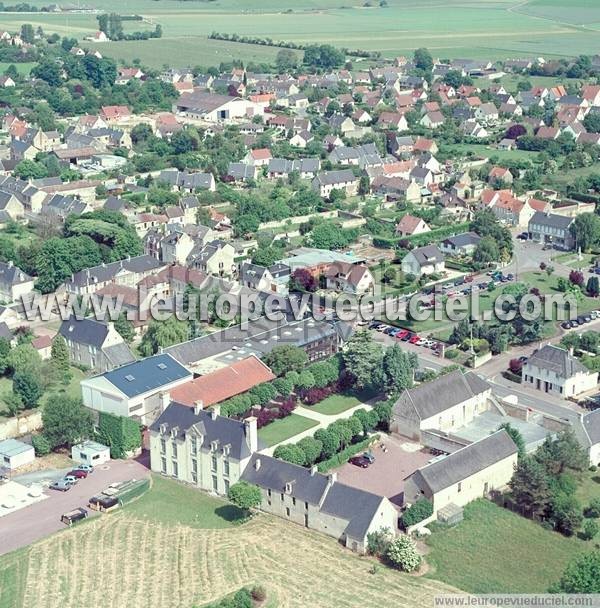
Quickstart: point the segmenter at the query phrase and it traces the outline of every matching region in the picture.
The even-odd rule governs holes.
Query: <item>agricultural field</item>
[[[435,594],[452,592],[454,588],[434,580],[405,575],[381,567],[376,574],[369,573],[370,560],[358,556],[341,547],[332,539],[265,515],[257,515],[247,523],[223,526],[214,524],[225,503],[165,480],[176,491],[177,501],[169,500],[171,515],[168,519],[155,517],[150,513],[163,511],[165,494],[163,490],[157,495],[154,488],[134,503],[115,513],[107,514],[55,535],[24,550],[0,558],[0,607],[5,608],[76,608],[101,605],[105,608],[140,608],[148,606],[183,608],[204,605],[248,585],[259,584],[266,588],[269,604],[287,608],[314,606],[321,608],[397,606],[403,608],[432,605]],[[191,525],[188,516],[193,507],[197,510],[200,525]]]
[[[125,5],[117,0],[90,0],[86,4],[99,9],[141,14],[150,28],[157,22],[163,26],[163,38],[156,40],[99,44],[103,54],[127,61],[136,58],[158,69],[166,63],[177,65],[212,65],[235,58],[250,61],[270,61],[277,52],[276,48],[256,46],[251,50],[245,45],[208,40],[207,36],[213,31],[304,43],[330,43],[337,46],[377,51],[388,57],[411,53],[415,48],[426,46],[436,55],[443,58],[465,57],[498,59],[523,56],[568,56],[597,52],[597,34],[600,29],[600,6],[593,0],[572,0],[567,4],[561,0],[449,0],[443,3],[438,0],[387,0],[388,6],[380,7],[379,1],[373,0],[370,7],[360,0],[302,0],[298,2],[267,0],[258,5],[248,0],[217,0],[210,2],[199,0],[132,0]],[[20,14],[0,13],[0,28],[14,30],[26,20],[49,31],[82,38],[96,29],[96,16],[92,14]],[[35,4],[42,6],[45,0],[34,0]]]

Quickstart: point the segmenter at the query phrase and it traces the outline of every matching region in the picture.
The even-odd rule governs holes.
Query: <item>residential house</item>
[[[322,172],[313,178],[312,183],[312,188],[318,192],[322,198],[329,198],[333,190],[344,190],[347,196],[354,196],[358,194],[359,178],[355,176],[351,169]]]
[[[301,179],[312,178],[316,175],[320,168],[320,159],[316,158],[304,158],[295,160],[291,160],[280,158],[274,158],[269,161],[267,172],[267,177],[270,179],[288,178],[291,173],[297,172]]]
[[[472,256],[482,237],[473,232],[466,232],[444,239],[440,244],[440,250],[445,254],[453,256]]]
[[[549,243],[562,249],[571,250],[576,246],[575,239],[570,230],[575,218],[551,213],[536,211],[528,222],[528,230],[530,238],[534,241],[542,243]]]
[[[362,264],[354,264],[346,262],[335,262],[330,266],[325,274],[326,280],[326,288],[337,291],[355,294],[363,294],[372,291],[374,287],[374,279],[368,267]]]
[[[518,456],[518,448],[506,430],[502,429],[482,439],[466,446],[417,470],[405,479],[404,496],[404,503],[408,506],[423,498],[432,503],[434,516],[449,505],[461,507],[478,498],[490,496],[492,492],[503,490],[508,484],[513,475]]]
[[[158,181],[171,185],[173,191],[193,193],[199,190],[215,191],[216,187],[214,176],[210,173],[203,173],[199,172],[195,173],[182,172],[175,169],[169,169],[159,172]]]
[[[310,469],[289,463],[261,454],[254,454],[240,478],[260,488],[262,497],[260,509],[266,512],[337,539],[345,546],[359,553],[365,553],[367,549],[367,534],[386,528],[395,532],[398,514],[394,507],[387,498],[356,488],[338,482],[335,472],[325,475],[318,472],[316,466]]]
[[[231,276],[235,271],[236,267],[234,263],[235,253],[235,249],[231,244],[221,240],[214,240],[203,247],[194,258],[192,263],[194,267],[199,269],[206,273],[216,276]]]
[[[90,318],[78,319],[71,315],[71,318],[62,322],[59,332],[66,341],[71,361],[77,365],[84,366],[96,372],[102,373],[135,361],[135,357],[121,336],[116,330],[111,322],[105,323]]]
[[[488,409],[488,400],[491,396],[491,386],[476,374],[472,372],[463,373],[459,369],[413,388],[404,390],[393,406],[390,427],[390,431],[423,443],[428,433],[433,432],[449,433],[469,423],[479,414]]]
[[[240,284],[246,287],[259,291],[276,293],[284,296],[289,293],[290,267],[284,264],[277,263],[267,268],[250,262],[243,262],[240,268],[239,279]]]
[[[257,420],[253,417],[240,421],[220,416],[217,405],[209,411],[198,406],[192,407],[174,402],[169,402],[150,428],[150,462],[152,471],[184,481],[200,489],[224,496],[228,494],[229,488],[239,480],[242,473],[247,467],[250,457],[258,448]]]
[[[24,272],[11,261],[6,262],[0,262],[0,299],[4,302],[12,302],[20,298],[32,296],[33,294],[35,279]]]
[[[427,246],[416,248],[406,254],[401,263],[402,272],[419,276],[426,274],[438,273],[444,271],[445,267],[444,256],[440,250],[436,245],[427,245]]]
[[[401,219],[396,226],[395,231],[397,236],[410,236],[427,232],[431,230],[427,223],[422,219],[406,213]]]
[[[522,371],[523,383],[531,385],[538,390],[548,393],[552,393],[565,398],[572,397],[595,388],[598,383],[598,372],[591,372],[573,356],[572,350],[566,350],[553,345],[547,344],[533,353],[523,366]]]

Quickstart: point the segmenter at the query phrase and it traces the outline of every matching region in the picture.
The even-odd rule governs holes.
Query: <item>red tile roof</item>
[[[202,401],[204,407],[219,403],[234,396],[246,392],[256,385],[275,379],[274,375],[269,368],[256,357],[252,355],[229,366],[190,381],[175,388],[169,393],[172,400],[192,407],[198,401]]]

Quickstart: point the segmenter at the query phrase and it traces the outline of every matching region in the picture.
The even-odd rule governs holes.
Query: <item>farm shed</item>
[[[6,439],[0,443],[0,464],[4,467],[11,470],[30,463],[35,460],[35,454],[33,446],[15,439]]]
[[[102,444],[92,441],[86,441],[82,443],[75,445],[72,448],[71,456],[74,461],[84,464],[95,466],[102,464],[110,460],[110,448]]]

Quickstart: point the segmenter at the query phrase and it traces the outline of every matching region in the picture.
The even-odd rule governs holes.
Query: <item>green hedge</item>
[[[433,504],[428,500],[424,498],[418,500],[402,514],[401,520],[402,524],[405,529],[418,523],[430,517],[433,513]]]
[[[457,270],[463,272],[473,272],[474,268],[472,264],[465,263],[450,259],[445,259],[445,267],[448,269],[452,269]]]
[[[351,458],[357,454],[366,450],[371,444],[380,439],[380,435],[373,435],[357,443],[351,445],[330,458],[319,463],[317,468],[320,472],[324,473],[345,463]]]
[[[468,231],[470,224],[467,222],[459,224],[455,224],[432,230],[428,232],[403,238],[402,240],[406,240],[416,247],[427,245],[433,242]]]
[[[111,457],[117,459],[124,458],[127,452],[133,451],[141,447],[142,443],[142,438],[140,425],[130,418],[119,416],[105,412],[100,412],[99,417],[99,431],[98,429],[99,440],[110,447]]]

